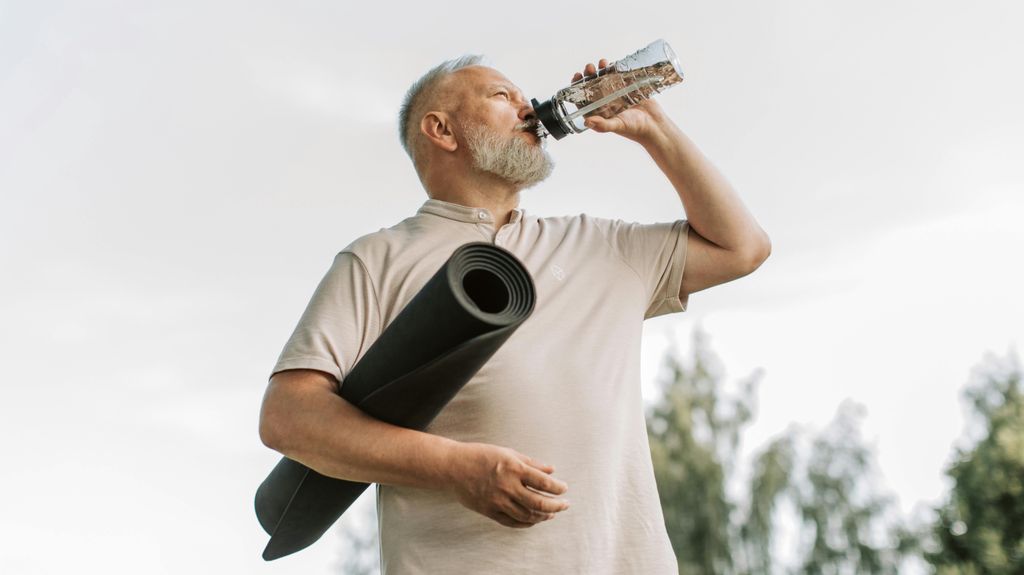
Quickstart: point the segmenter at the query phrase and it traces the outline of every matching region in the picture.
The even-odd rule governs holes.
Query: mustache
[[[516,125],[515,129],[518,131],[531,132],[540,140],[542,145],[546,147],[548,132],[538,118],[533,118],[533,119],[522,122]]]
[[[514,127],[518,131],[536,131],[539,121],[537,120],[530,120],[521,122]]]

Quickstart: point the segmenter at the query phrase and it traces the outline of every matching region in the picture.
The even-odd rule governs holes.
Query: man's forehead
[[[459,77],[455,80],[460,84],[475,89],[482,89],[491,87],[502,86],[518,90],[517,86],[502,73],[492,68],[478,65],[459,69],[452,75]]]

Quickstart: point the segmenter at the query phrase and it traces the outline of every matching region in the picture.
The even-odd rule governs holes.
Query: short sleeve
[[[340,252],[318,285],[292,334],[286,343],[271,373],[292,369],[313,369],[330,373],[340,383],[373,340],[379,335],[379,308],[372,280],[361,260],[351,252]]]
[[[649,224],[632,223],[619,220],[604,220],[602,227],[611,246],[623,260],[638,276],[648,297],[644,319],[687,310],[688,295],[680,296],[683,272],[686,261],[689,225],[687,220]]]

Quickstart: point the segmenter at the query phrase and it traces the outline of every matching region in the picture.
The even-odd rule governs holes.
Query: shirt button
[[[479,219],[483,220],[487,218],[487,214],[484,212],[478,212],[478,215]]]

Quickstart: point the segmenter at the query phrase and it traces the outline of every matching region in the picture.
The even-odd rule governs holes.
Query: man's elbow
[[[284,423],[285,419],[279,415],[280,410],[275,404],[273,396],[268,394],[268,397],[265,397],[261,408],[259,420],[259,434],[261,442],[267,447],[281,453],[282,443],[287,434]]]
[[[762,231],[761,238],[757,242],[752,242],[752,247],[747,250],[745,259],[747,273],[751,273],[757,269],[767,260],[771,253],[771,242],[769,236]]]
[[[277,426],[267,415],[264,406],[264,410],[261,414],[259,424],[259,436],[262,443],[268,448],[276,450],[279,443],[280,431]]]
[[[334,397],[337,392],[337,384],[331,375],[313,370],[286,370],[272,376],[264,396],[260,411],[259,422],[259,436],[264,445],[286,455],[306,441],[303,435],[310,419],[316,419],[322,408],[325,397]]]

